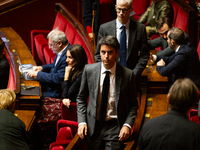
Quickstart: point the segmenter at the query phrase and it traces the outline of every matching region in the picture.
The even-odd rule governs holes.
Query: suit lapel
[[[116,108],[117,108],[119,100],[120,92],[121,85],[122,79],[123,73],[122,75],[121,67],[117,62],[116,67],[116,71],[115,86],[115,101],[116,99],[115,104]]]
[[[109,28],[108,33],[108,35],[112,35],[116,37],[116,20],[113,20],[112,24]]]
[[[127,51],[126,60],[127,60],[131,52],[131,50],[133,46],[134,42],[132,41],[135,41],[136,35],[136,30],[135,32],[136,27],[134,26],[136,26],[134,21],[130,18],[129,32],[128,47]]]
[[[101,68],[101,64],[100,62],[94,70],[93,76],[94,78],[94,90],[93,88],[94,92],[94,96],[96,101],[93,102],[95,102],[94,106],[98,105],[97,104],[98,98],[99,89],[100,79]]]

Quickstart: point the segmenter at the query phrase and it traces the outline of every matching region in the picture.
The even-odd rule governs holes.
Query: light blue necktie
[[[126,60],[126,27],[124,26],[120,27],[122,28],[122,30],[120,38],[120,49],[119,53],[120,59],[120,64],[123,66],[127,67]]]

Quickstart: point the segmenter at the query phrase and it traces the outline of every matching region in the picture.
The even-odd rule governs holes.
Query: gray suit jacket
[[[131,17],[130,16],[129,34],[128,45],[127,54],[126,56],[127,68],[133,70],[136,77],[140,76],[142,72],[146,66],[149,56],[149,51],[147,42],[146,31],[145,25],[140,23],[136,21]],[[116,20],[112,20],[114,21],[111,21],[101,25],[99,30],[98,37],[98,41],[104,36],[106,36],[111,35],[116,37]],[[95,56],[96,63],[97,62],[101,61],[100,54],[100,50],[97,45]]]
[[[86,65],[84,70],[83,72],[80,90],[77,99],[77,105],[78,123],[85,122],[87,123],[88,129],[88,133],[87,131],[88,136],[92,136],[94,132],[95,128],[96,114],[97,102],[99,91],[100,73],[101,67],[101,63],[93,63],[95,64]],[[116,64],[115,90],[115,104],[117,115],[118,123],[120,128],[122,127],[125,122],[131,126],[133,126],[134,121],[137,114],[138,103],[136,98],[134,74],[131,70],[121,66],[122,65]],[[89,95],[89,101],[87,106],[87,99]]]

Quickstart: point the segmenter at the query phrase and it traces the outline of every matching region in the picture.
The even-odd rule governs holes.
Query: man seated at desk
[[[150,56],[150,59],[157,62],[157,70],[160,75],[169,77],[169,81],[171,84],[175,82],[176,79],[181,78],[190,78],[197,86],[200,91],[200,65],[197,51],[196,50],[193,45],[189,42],[185,43],[184,40],[184,33],[181,29],[177,28],[173,28],[171,29],[170,29],[167,35],[167,40],[169,47],[173,49],[176,52],[171,56],[167,57],[161,56]]]
[[[53,63],[41,66],[35,66],[33,67],[33,71],[29,72],[27,75],[34,78],[39,81],[40,81],[42,88],[42,97],[49,97],[60,98],[61,96],[62,90],[60,82],[64,80],[65,69],[66,65],[66,50],[71,46],[66,37],[65,33],[57,29],[55,29],[50,32],[47,37],[48,39],[48,44],[50,49],[55,53],[56,53],[56,56]]]
[[[167,42],[167,34],[170,29],[173,28],[173,18],[163,17],[162,17],[157,20],[156,25],[157,30],[160,35],[161,36],[157,38],[152,40],[148,40],[148,44],[150,48],[150,49],[154,49],[158,47],[162,47],[163,49],[164,50],[159,50],[157,53],[157,55],[162,56],[170,56],[174,54],[174,50],[171,48],[169,46]],[[190,40],[189,36],[184,32],[185,40],[185,42],[189,42]]]
[[[10,66],[8,61],[6,57],[3,53],[3,52],[5,45],[3,41],[1,39],[0,42],[0,89],[4,89],[8,87],[7,86],[9,78],[9,74]]]

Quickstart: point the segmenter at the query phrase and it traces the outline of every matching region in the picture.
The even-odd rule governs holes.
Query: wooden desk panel
[[[1,30],[4,34],[4,36],[7,40],[9,44],[7,44],[7,49],[8,47],[11,51],[15,50],[17,55],[15,55],[17,62],[19,65],[23,64],[27,64],[32,63],[33,65],[37,65],[36,64],[32,56],[32,55],[28,49],[28,48],[24,42],[18,34],[10,27],[5,27],[7,28],[0,28],[0,32]],[[20,95],[19,99],[19,109],[31,109],[35,110],[36,108],[40,106],[40,96],[36,96],[32,95],[28,96],[24,95]],[[40,83],[38,81],[34,80],[30,80],[20,79],[20,83],[25,85],[26,86],[31,85],[40,87]],[[41,96],[41,92],[40,90],[40,94]]]
[[[147,105],[146,109],[146,114],[150,114],[150,118],[148,119],[156,118],[154,117],[160,116],[167,113],[168,109],[168,105],[167,94],[148,94],[147,97],[147,103],[148,104],[148,100],[150,100],[151,101],[152,99],[152,105],[148,105]]]
[[[35,112],[37,111],[25,110],[16,110],[15,109],[14,114],[18,117],[25,123],[26,129],[26,130],[28,133],[30,135],[35,123]]]
[[[148,94],[167,94],[168,81],[168,77],[161,76],[157,71],[156,68],[156,64],[153,64],[149,59],[146,67],[143,71],[142,74],[142,80],[143,78],[142,82],[145,82],[144,79],[147,78],[147,79],[146,83],[147,81]],[[155,50],[151,50],[149,51],[153,54],[155,54],[158,52]],[[146,85],[143,83],[142,83],[142,85]]]

